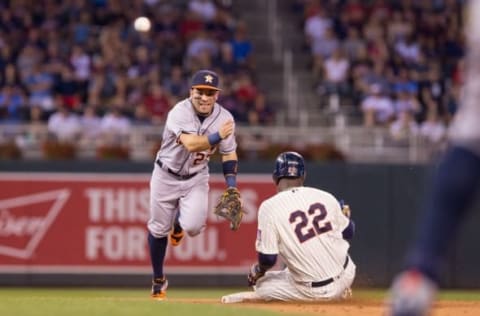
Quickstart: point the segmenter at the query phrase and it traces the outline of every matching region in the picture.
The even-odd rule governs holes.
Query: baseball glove
[[[230,222],[230,228],[235,231],[239,228],[244,212],[239,192],[237,188],[233,187],[230,187],[225,190],[216,206],[214,208],[214,214],[215,214],[226,219]]]

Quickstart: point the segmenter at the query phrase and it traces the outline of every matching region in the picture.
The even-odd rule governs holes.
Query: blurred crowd
[[[248,26],[233,9],[231,0],[12,0],[0,2],[0,123],[26,123],[47,127],[51,135],[62,140],[82,139],[96,141],[100,135],[113,138],[128,134],[133,127],[163,124],[169,109],[178,101],[188,96],[190,75],[200,69],[212,69],[220,73],[222,87],[219,102],[233,113],[239,125],[274,125],[274,111],[256,80],[254,50]],[[304,34],[304,49],[310,57],[310,68],[316,80],[315,91],[322,100],[341,100],[340,104],[354,105],[365,127],[379,126],[387,127],[395,139],[402,140],[413,134],[421,134],[434,143],[443,142],[448,125],[456,111],[463,80],[464,46],[462,0],[290,0],[292,10],[302,17],[299,32]],[[151,30],[143,32],[134,29],[134,19],[146,15],[152,22]]]
[[[65,140],[84,138],[95,139],[101,134],[126,135],[133,126],[163,124],[169,109],[178,101],[188,96],[190,75],[200,69],[212,69],[220,73],[222,88],[219,102],[232,112],[240,124],[271,124],[273,119],[273,114],[266,101],[264,92],[257,89],[252,44],[249,38],[247,26],[233,11],[231,0],[186,0],[180,1],[158,0],[13,0],[0,2],[0,123],[20,123],[45,124],[52,135]],[[133,21],[140,16],[147,16],[152,22],[151,30],[144,32],[135,30]]]
[[[464,1],[458,0],[294,0],[292,9],[303,17],[301,27],[304,33],[305,43],[303,48],[309,52],[311,57],[311,68],[316,81],[315,91],[321,97],[327,99],[333,96],[342,100],[341,104],[353,104],[361,117],[365,127],[380,126],[389,127],[392,137],[401,140],[412,134],[421,134],[434,143],[444,141],[446,129],[456,111],[463,77],[464,51],[463,12]]]

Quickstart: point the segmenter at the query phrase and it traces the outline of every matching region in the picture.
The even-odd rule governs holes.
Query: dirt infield
[[[386,312],[383,302],[378,300],[352,299],[352,300],[341,302],[302,303],[269,302],[243,303],[231,304],[237,306],[243,306],[251,308],[262,309],[280,312],[289,315],[302,314],[306,315],[310,314],[315,315],[342,316],[352,315],[359,316],[373,316],[375,315],[384,316]],[[480,302],[476,301],[442,301],[437,303],[431,316],[449,316],[453,315],[470,316],[476,316],[480,315]],[[208,299],[174,299],[171,301],[182,301],[191,303],[212,304],[221,304],[218,300]]]

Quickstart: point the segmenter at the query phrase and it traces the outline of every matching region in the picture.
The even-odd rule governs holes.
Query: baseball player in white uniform
[[[250,300],[313,301],[349,298],[351,294],[350,287],[354,279],[356,266],[348,254],[349,244],[347,240],[353,237],[355,227],[353,221],[342,212],[342,206],[332,194],[315,188],[303,186],[305,175],[304,159],[297,152],[284,152],[277,157],[273,178],[279,193],[261,203],[258,214],[258,228],[256,246],[259,262],[253,265],[248,276],[249,284],[253,286],[255,292],[243,292],[224,296],[221,302],[228,303]],[[279,254],[287,268],[279,271],[269,271],[276,263]]]
[[[191,236],[198,235],[205,228],[208,212],[209,171],[208,166],[209,157],[218,149],[222,156],[223,170],[228,187],[236,187],[237,159],[233,116],[224,108],[216,102],[219,94],[219,78],[216,73],[208,70],[201,70],[193,75],[189,98],[179,102],[172,108],[168,114],[163,134],[161,147],[157,154],[150,183],[150,218],[148,222],[148,239],[153,275],[151,297],[157,300],[165,300],[168,283],[163,271],[164,260],[169,235],[171,245],[176,246],[184,236],[184,232]]]

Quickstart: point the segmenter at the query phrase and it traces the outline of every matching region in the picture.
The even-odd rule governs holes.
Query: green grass
[[[455,290],[453,291],[441,290],[438,296],[439,301],[440,300],[452,300],[457,301],[455,300],[466,301],[480,301],[480,291],[476,290]]]
[[[257,309],[234,304],[230,305],[224,305],[206,302],[201,303],[187,302],[183,299],[203,299],[218,302],[223,295],[245,290],[246,289],[169,289],[168,294],[170,301],[159,302],[153,301],[149,298],[148,289],[93,289],[87,288],[81,289],[75,288],[0,288],[0,316],[120,316],[160,316],[164,315],[179,316],[187,315],[230,316],[238,316],[249,315],[256,316],[285,316],[287,313],[269,311],[264,309]],[[441,291],[439,295],[440,300],[480,301],[480,291]],[[387,291],[379,289],[354,289],[354,298],[362,300],[384,300]]]
[[[248,315],[258,316],[263,315],[267,316],[286,315],[262,310],[257,310],[241,306],[212,304],[189,303],[180,301],[166,301],[160,302],[152,301],[149,297],[148,289],[144,290],[78,289],[52,289],[36,288],[32,289],[14,288],[0,288],[0,316],[105,316],[153,316],[170,315],[174,316],[191,315],[233,316]],[[238,291],[238,289],[190,290],[168,290],[169,299],[193,298],[212,299],[219,300],[221,296]]]
[[[438,294],[438,300],[443,300],[454,301],[458,300],[463,301],[480,301],[480,290],[448,290],[440,289],[440,292]],[[386,298],[387,292],[385,289],[354,289],[354,298],[363,299],[377,299],[382,300]]]

